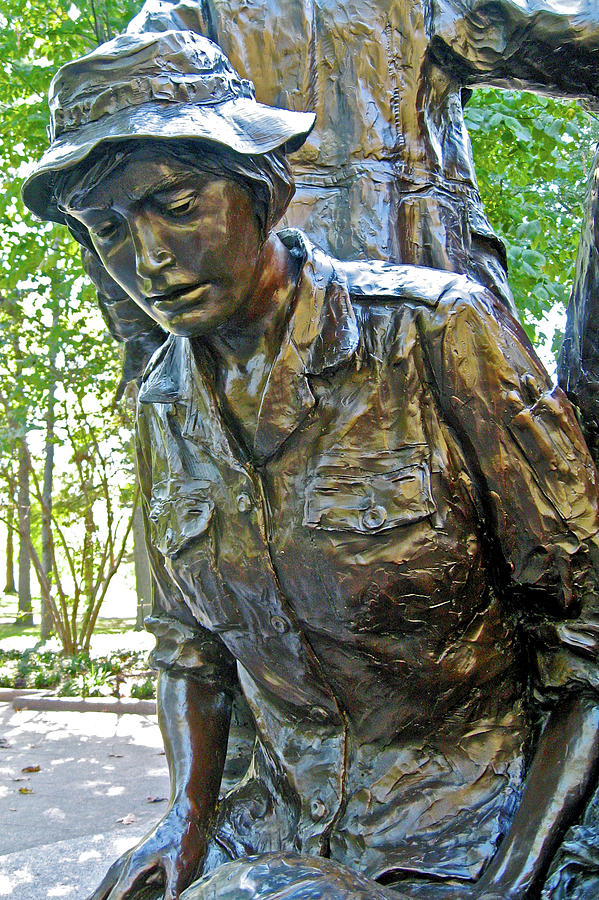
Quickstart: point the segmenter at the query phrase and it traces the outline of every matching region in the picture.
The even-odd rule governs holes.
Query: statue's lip
[[[195,282],[197,283],[188,284],[175,288],[168,292],[159,294],[149,295],[147,299],[155,306],[159,308],[170,308],[171,305],[175,305],[179,301],[183,300],[186,302],[195,299],[195,294],[199,295],[202,289],[206,287],[207,282]]]

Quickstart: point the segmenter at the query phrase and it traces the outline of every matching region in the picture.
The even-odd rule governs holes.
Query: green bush
[[[123,683],[131,683],[131,696],[145,698],[154,697],[153,679],[149,675],[146,662],[146,654],[141,651],[121,651],[108,657],[91,658],[87,652],[64,658],[59,652],[28,650],[24,652],[0,650],[0,687],[9,687],[47,689],[57,689],[58,696],[73,696],[94,697],[112,695],[117,697],[123,695]]]
[[[155,685],[155,681],[153,677],[149,676],[142,682],[136,682],[131,686],[130,695],[132,698],[141,699],[152,699],[156,697]]]

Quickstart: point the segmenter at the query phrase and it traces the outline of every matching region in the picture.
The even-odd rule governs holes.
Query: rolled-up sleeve
[[[599,689],[599,531],[597,474],[569,402],[561,390],[551,384],[520,326],[485,291],[473,289],[469,298],[446,295],[434,313],[426,340],[431,378],[446,420],[459,437],[478,488],[491,568],[495,568],[498,587],[509,599],[527,634],[531,654],[535,656],[539,688],[550,692],[578,686]]]
[[[151,458],[147,415],[152,413],[138,414],[136,434],[137,464],[147,549],[151,572],[152,590],[152,604],[151,615],[145,619],[146,628],[156,637],[156,646],[149,658],[153,668],[211,685],[217,690],[233,694],[237,688],[236,664],[233,657],[219,637],[203,626],[194,617],[190,608],[190,603],[182,588],[169,574],[162,554],[153,543],[151,530],[149,526],[149,501],[152,483]]]
[[[594,0],[496,0],[433,0],[431,20],[433,54],[441,65],[459,73],[464,83],[478,84],[489,83],[516,88],[540,88],[562,96],[582,97],[592,100],[599,96],[599,11]]]
[[[229,693],[233,692],[236,684],[235,673],[229,653],[219,640],[208,631],[197,625],[191,626],[172,616],[161,614],[161,610],[153,610],[157,613],[146,618],[145,622],[146,628],[156,637],[156,646],[150,655],[150,663],[153,668],[164,670],[210,684]]]

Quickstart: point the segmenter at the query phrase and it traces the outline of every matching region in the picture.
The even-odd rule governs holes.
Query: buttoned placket
[[[252,483],[255,493],[243,492],[237,495],[236,503],[238,511],[243,515],[251,510],[257,516],[259,529],[268,552],[269,564],[276,582],[279,599],[285,615],[275,613],[270,616],[271,627],[277,635],[282,636],[291,632],[299,635],[319,671],[322,681],[338,709],[342,730],[340,769],[341,775],[339,797],[337,801],[322,795],[322,789],[318,789],[309,797],[301,798],[305,812],[303,818],[308,818],[310,823],[302,828],[302,849],[307,853],[316,852],[320,855],[329,855],[328,838],[337,821],[341,818],[345,803],[348,747],[348,727],[346,718],[329,683],[323,666],[308,641],[280,586],[270,546],[270,509],[265,493],[262,474],[249,459],[237,462],[243,467]],[[330,715],[325,708],[315,707],[312,711],[314,717],[326,722]],[[221,417],[221,424],[230,444],[232,454],[237,443],[230,433],[226,424]],[[322,741],[318,738],[312,743],[317,758]]]

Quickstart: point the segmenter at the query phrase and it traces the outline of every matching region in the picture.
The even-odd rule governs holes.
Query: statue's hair
[[[295,186],[291,169],[283,151],[276,150],[260,155],[242,155],[226,148],[198,140],[130,140],[104,143],[78,165],[55,175],[53,192],[57,205],[64,210],[65,203],[84,207],[86,196],[118,166],[143,148],[155,160],[171,158],[201,172],[210,174],[217,178],[227,178],[237,182],[248,191],[253,200],[257,217],[264,237],[283,215],[295,191]],[[77,221],[68,216],[65,211],[66,223],[76,239],[89,249],[93,249],[87,230]]]

